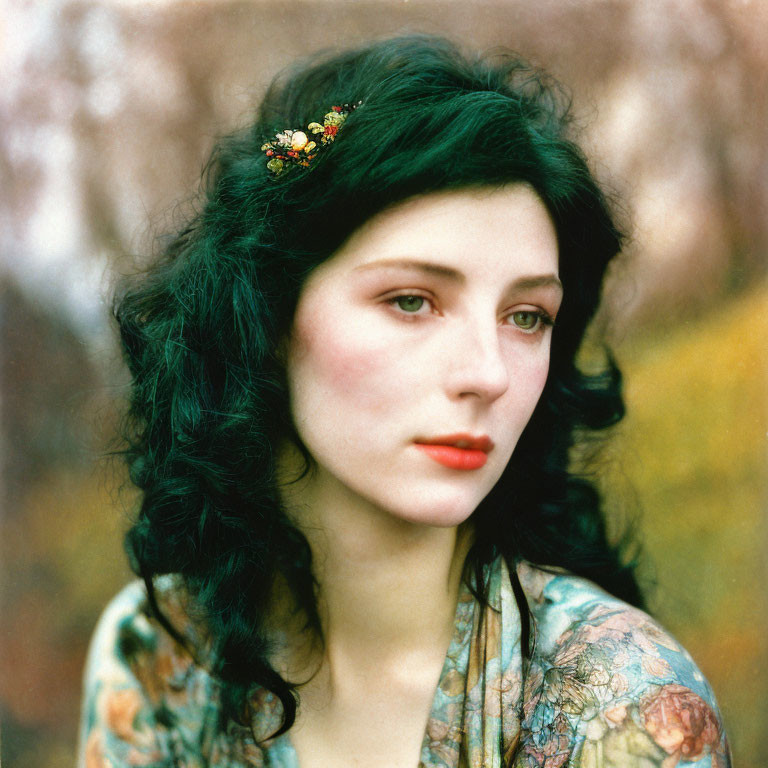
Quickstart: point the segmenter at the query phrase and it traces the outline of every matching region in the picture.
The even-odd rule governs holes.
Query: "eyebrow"
[[[453,268],[431,262],[414,259],[383,259],[366,263],[355,268],[355,271],[365,271],[377,268],[394,268],[414,270],[448,279],[463,285],[467,281],[464,274]],[[519,290],[523,290],[544,287],[552,287],[563,293],[563,286],[557,275],[553,274],[524,276],[512,281],[510,287]]]
[[[362,271],[377,268],[395,268],[415,270],[449,279],[455,282],[462,283],[466,282],[465,276],[459,271],[449,267],[431,262],[412,259],[382,259],[375,261],[366,263],[357,267],[356,270]]]

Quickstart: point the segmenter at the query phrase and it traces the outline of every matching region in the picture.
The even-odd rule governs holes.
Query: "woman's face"
[[[561,301],[556,233],[545,206],[531,189],[521,184],[501,188],[448,191],[414,198],[370,219],[328,260],[311,273],[299,298],[286,358],[292,416],[299,435],[316,463],[302,499],[311,504],[363,503],[404,520],[436,526],[454,526],[467,519],[499,479],[540,396],[548,373],[551,327]]]

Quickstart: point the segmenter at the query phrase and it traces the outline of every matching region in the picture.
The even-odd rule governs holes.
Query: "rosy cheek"
[[[519,361],[513,368],[512,379],[510,390],[511,395],[522,395],[529,400],[531,412],[545,387],[549,372],[549,356],[548,351],[542,349],[539,353]]]
[[[549,372],[549,354],[547,354],[544,359],[539,362],[534,369],[532,377],[536,387],[539,392],[544,389]]]
[[[353,405],[370,410],[380,411],[390,407],[393,384],[397,379],[397,367],[393,371],[392,348],[382,339],[378,344],[370,329],[348,325],[337,320],[325,323],[306,323],[298,316],[294,331],[294,343],[292,355],[294,370],[303,381],[297,383],[301,386],[313,386],[321,388],[328,399],[341,398],[346,405]]]

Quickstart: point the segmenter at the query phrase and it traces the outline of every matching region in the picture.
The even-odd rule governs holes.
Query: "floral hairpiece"
[[[346,104],[339,106],[332,106],[330,111],[323,117],[323,123],[313,122],[308,124],[306,131],[287,129],[275,135],[275,138],[264,143],[261,147],[267,157],[267,168],[277,177],[292,165],[308,167],[320,148],[334,141],[339,130],[348,116],[361,102]],[[311,139],[307,132],[316,137],[318,141]]]

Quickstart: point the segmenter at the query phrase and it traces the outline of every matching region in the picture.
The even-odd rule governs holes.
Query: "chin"
[[[379,505],[391,516],[412,524],[443,528],[449,528],[458,526],[470,518],[479,504],[479,500],[460,498],[456,498],[456,494],[445,495],[431,494],[428,498],[416,500],[412,497],[406,501]]]
[[[403,517],[403,519],[412,524],[425,526],[435,528],[453,528],[458,526],[467,521],[474,510],[464,514],[446,514],[443,512],[436,512],[433,514],[424,514],[417,516]]]

